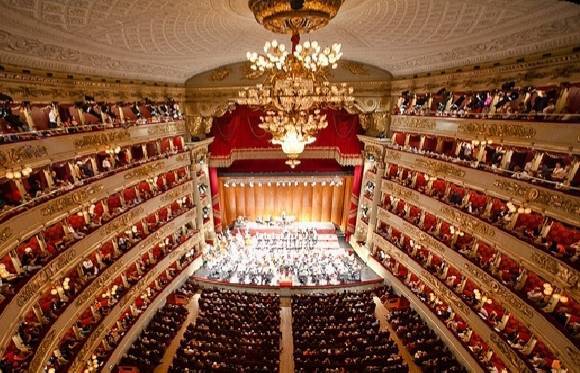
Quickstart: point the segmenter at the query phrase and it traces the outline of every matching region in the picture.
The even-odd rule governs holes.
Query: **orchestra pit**
[[[498,373],[580,373],[580,2],[545,0],[0,0],[0,373],[98,373],[289,372]]]

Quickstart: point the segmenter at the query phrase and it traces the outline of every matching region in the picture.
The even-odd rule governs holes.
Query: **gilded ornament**
[[[104,189],[104,185],[93,185],[65,195],[49,202],[40,210],[41,216],[45,217],[52,216],[56,214],[72,208],[77,207],[86,203],[96,194],[100,192]]]
[[[74,145],[77,150],[91,149],[103,146],[114,146],[118,143],[127,142],[131,137],[131,136],[128,130],[116,130],[113,132],[106,132],[88,135],[85,135],[79,139],[74,141]]]
[[[286,34],[303,34],[311,32],[327,25],[331,19],[335,17],[344,0],[313,0],[305,1],[302,8],[298,10],[292,9],[289,1],[285,0],[249,0],[249,7],[258,22],[268,30],[275,33]]]
[[[482,222],[477,219],[459,212],[454,209],[450,207],[444,206],[440,210],[443,216],[447,217],[455,224],[461,228],[465,228],[464,227],[474,233],[489,237],[494,237],[496,232],[494,228],[485,223]]]
[[[153,127],[148,127],[147,133],[151,136],[175,135],[180,134],[185,132],[185,125],[182,120],[180,122],[161,125],[157,125]]]
[[[369,71],[368,70],[363,64],[357,62],[347,61],[346,61],[342,64],[351,74],[356,75],[369,75]]]
[[[9,150],[5,151],[0,150],[0,168],[4,169],[8,169],[17,165],[20,165],[26,162],[30,162],[39,160],[48,156],[48,149],[44,146],[40,146],[24,145],[18,147],[10,148]]]
[[[465,177],[465,171],[459,168],[449,164],[442,162],[431,160],[417,158],[415,162],[417,166],[427,170],[427,173],[437,176],[449,176],[461,178]]]
[[[385,152],[385,156],[384,158],[386,163],[390,163],[392,161],[396,161],[401,159],[401,154],[398,152],[392,150],[386,149]]]
[[[422,117],[406,116],[393,116],[391,125],[394,130],[406,130],[417,131],[426,130],[428,131],[436,129],[436,121],[431,118]]]
[[[576,217],[580,216],[580,200],[576,197],[567,196],[559,193],[542,189],[531,187],[514,181],[498,179],[494,182],[494,186],[501,190],[506,192],[515,197],[520,198],[528,202],[532,202],[540,205],[545,209],[550,210],[554,209],[563,211],[566,213]]]
[[[387,191],[394,195],[407,201],[415,201],[415,202],[419,200],[419,196],[413,191],[406,188],[402,187],[395,183],[388,181],[387,180],[387,184],[389,189]]]
[[[144,207],[139,207],[132,210],[126,214],[121,216],[114,220],[103,226],[102,230],[103,235],[107,235],[119,231],[124,230],[124,228],[131,224],[136,218],[144,213]]]
[[[533,139],[536,135],[536,129],[532,127],[534,125],[529,125],[517,123],[508,123],[496,121],[491,122],[487,121],[475,122],[477,121],[462,120],[458,125],[458,133],[468,134],[474,136],[481,136],[485,138],[493,137],[498,138],[508,137],[524,139]]]
[[[5,227],[0,230],[0,243],[3,243],[9,239],[12,235],[13,234],[11,228],[9,227]]]
[[[124,176],[124,180],[130,180],[138,178],[148,178],[151,174],[156,173],[165,168],[165,162],[161,161],[155,163],[146,165],[131,171],[127,172]]]
[[[494,332],[490,332],[490,339],[503,355],[508,358],[511,365],[517,368],[517,372],[524,372],[529,373],[530,371],[525,362],[520,359],[515,351],[504,341],[501,338],[498,334]]]
[[[212,71],[209,78],[210,81],[222,81],[224,80],[230,75],[231,69],[227,67],[221,67],[217,69]]]
[[[575,291],[578,285],[579,278],[578,277],[578,272],[564,265],[554,258],[547,254],[542,253],[535,250],[532,253],[532,260],[536,265],[555,276],[563,283],[564,287],[569,288]]]

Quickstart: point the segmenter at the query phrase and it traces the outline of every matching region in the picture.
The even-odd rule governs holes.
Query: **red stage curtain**
[[[219,185],[218,174],[218,169],[214,167],[210,167],[209,170],[210,187],[211,193],[211,200],[213,212],[214,228],[216,232],[221,232],[221,227],[222,217],[220,205]]]
[[[352,186],[351,205],[348,217],[348,223],[346,232],[346,236],[347,242],[353,232],[354,233],[356,222],[356,218],[358,206],[358,201],[361,189],[363,169],[363,167],[359,165],[354,168],[354,173]]]
[[[212,159],[228,159],[233,151],[240,149],[279,149],[279,147],[270,143],[271,135],[258,127],[262,111],[252,109],[246,106],[238,106],[235,110],[220,117],[214,119],[210,136],[214,136],[214,140],[209,147]],[[360,157],[362,147],[356,135],[362,131],[357,115],[348,114],[345,110],[323,110],[327,116],[328,126],[319,132],[317,139],[313,144],[307,146],[307,149],[336,149],[344,157]]]

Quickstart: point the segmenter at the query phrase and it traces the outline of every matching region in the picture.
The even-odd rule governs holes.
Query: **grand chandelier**
[[[320,109],[350,106],[354,101],[353,88],[344,83],[335,84],[329,81],[329,72],[338,67],[338,62],[342,56],[341,45],[336,43],[329,47],[321,47],[317,41],[306,41],[301,45],[299,33],[317,29],[327,24],[330,19],[335,16],[342,1],[312,1],[303,3],[300,9],[290,9],[290,1],[274,1],[259,2],[250,1],[250,7],[254,12],[258,21],[272,31],[292,34],[292,46],[290,50],[283,44],[276,41],[266,42],[262,53],[248,52],[247,56],[251,69],[264,75],[264,81],[254,87],[240,89],[237,104],[264,108],[265,112],[261,119],[259,127],[272,134],[272,143],[280,146],[289,159],[285,162],[292,168],[301,163],[298,159],[304,150],[305,146],[316,141],[316,133],[328,126],[328,120]]]

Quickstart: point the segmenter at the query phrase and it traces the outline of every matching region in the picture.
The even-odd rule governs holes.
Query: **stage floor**
[[[360,285],[380,282],[382,279],[358,257],[350,245],[344,240],[344,236],[337,234],[332,224],[318,223],[294,223],[286,227],[292,232],[298,229],[313,228],[318,231],[318,241],[313,249],[263,249],[256,249],[255,242],[255,234],[277,234],[282,232],[283,227],[269,226],[254,223],[250,223],[243,227],[234,228],[232,232],[245,232],[252,236],[251,240],[246,240],[246,247],[238,247],[233,250],[221,254],[220,260],[224,267],[231,264],[235,269],[230,269],[223,275],[222,267],[213,262],[213,270],[208,267],[207,262],[198,270],[194,273],[193,277],[200,281],[205,281],[215,283],[257,287],[298,287],[302,288],[319,287],[334,287]],[[334,268],[341,268],[341,261],[356,262],[357,271],[346,270],[339,275],[325,276],[326,275],[310,276],[308,270],[302,271],[301,269],[313,267],[307,264],[303,266],[295,263],[306,263],[305,258],[319,268],[328,268],[317,261],[322,257]],[[275,258],[274,263],[283,263],[275,268],[274,275],[264,279],[260,276],[248,276],[244,271],[247,267],[274,268],[261,263],[273,263],[263,259],[265,254],[270,258]],[[308,250],[313,250],[311,259]]]
[[[335,287],[357,285],[361,285],[379,282],[382,280],[370,267],[364,266],[361,271],[361,281],[343,281],[337,284],[317,285],[303,285],[298,282],[300,281],[292,281],[291,287],[302,287],[306,288],[311,287]],[[203,266],[193,274],[193,278],[200,281],[214,282],[224,284],[245,285],[258,286],[255,284],[249,283],[249,284],[234,282],[228,280],[209,278],[209,273],[206,267]],[[258,285],[265,287],[280,287],[279,283],[274,285]]]

